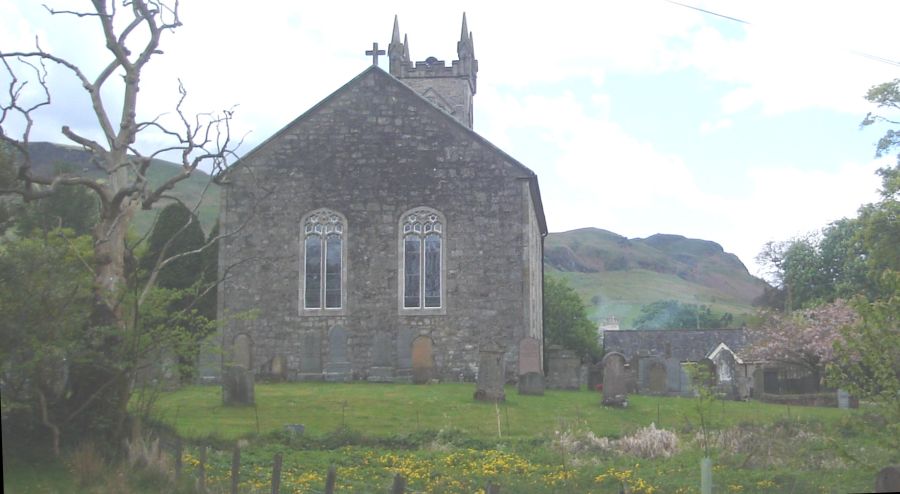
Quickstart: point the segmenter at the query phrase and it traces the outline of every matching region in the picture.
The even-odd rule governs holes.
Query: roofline
[[[376,71],[394,81],[414,96],[443,115],[454,124],[468,133],[481,143],[499,154],[512,164],[522,170],[527,175],[521,178],[529,180],[529,186],[533,204],[542,236],[546,236],[548,232],[537,176],[533,171],[460,121],[435,105],[397,78],[375,65],[371,65],[303,113],[249,151],[224,172],[226,177],[246,160],[250,159],[259,150],[277,138],[281,137],[287,130],[313,114],[347,88],[371,72]]]

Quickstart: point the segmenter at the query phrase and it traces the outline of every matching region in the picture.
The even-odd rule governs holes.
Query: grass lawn
[[[400,384],[310,382],[305,383],[261,384],[255,388],[257,407],[223,407],[221,400],[221,388],[213,386],[194,386],[163,395],[156,405],[157,418],[175,428],[180,436],[194,438],[214,437],[224,439],[248,437],[257,433],[257,416],[261,434],[282,430],[286,424],[305,424],[307,434],[318,436],[329,433],[343,425],[371,437],[382,437],[420,430],[458,429],[474,437],[490,438],[498,436],[498,411],[500,419],[500,433],[507,438],[533,438],[546,435],[559,428],[561,422],[582,421],[598,436],[618,437],[653,422],[660,428],[681,429],[695,422],[692,399],[673,397],[630,396],[628,409],[612,409],[599,406],[600,393],[548,390],[544,396],[520,396],[513,386],[506,389],[507,400],[498,407],[473,400],[474,384],[448,383],[421,386]],[[763,423],[790,417],[803,420],[813,419],[833,422],[851,412],[844,410],[808,407],[791,407],[754,402],[722,401],[715,406],[723,427],[743,423]]]
[[[239,491],[244,494],[268,493],[273,456],[279,452],[284,458],[281,493],[322,493],[328,466],[336,467],[338,493],[388,492],[395,474],[400,474],[408,481],[408,492],[451,493],[482,492],[488,482],[498,483],[506,493],[618,493],[625,485],[634,494],[699,492],[699,463],[703,453],[698,440],[698,419],[693,398],[630,396],[627,409],[601,408],[598,392],[548,391],[544,397],[519,396],[514,388],[507,388],[507,401],[498,406],[473,401],[474,384],[448,383],[427,386],[361,383],[286,383],[256,385],[257,407],[222,407],[219,387],[189,387],[159,396],[154,415],[189,441],[182,457],[186,475],[178,492],[195,492],[188,487],[199,468],[199,443],[211,442],[205,469],[210,492],[229,492],[232,445],[243,438]],[[834,493],[871,491],[875,472],[895,459],[897,452],[884,451],[864,423],[868,418],[866,411],[772,405],[755,402],[715,402],[708,413],[715,430],[713,483],[715,493]],[[120,485],[107,479],[92,490],[73,490],[71,477],[64,467],[7,463],[4,473],[5,492],[105,492],[103,486]],[[303,424],[306,432],[300,437],[284,431],[285,424]],[[141,487],[127,491],[141,494],[155,490]],[[665,431],[640,430],[652,423]],[[645,449],[626,449],[625,444],[637,444]],[[659,446],[669,437],[669,449]]]

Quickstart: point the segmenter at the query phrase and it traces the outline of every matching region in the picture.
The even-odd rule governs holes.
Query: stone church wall
[[[231,174],[223,198],[223,232],[241,228],[240,234],[225,238],[220,250],[220,271],[229,273],[220,288],[220,319],[238,313],[252,316],[228,319],[221,336],[226,345],[241,333],[252,339],[253,369],[260,374],[276,359],[284,364],[287,379],[317,378],[337,353],[345,353],[353,379],[367,379],[393,362],[397,376],[403,378],[411,360],[408,343],[421,334],[432,338],[434,376],[447,380],[474,380],[480,346],[493,340],[514,360],[520,337],[541,335],[540,285],[541,239],[527,185],[527,171],[383,72],[374,69],[363,73],[247,156]],[[400,307],[400,222],[402,213],[424,205],[445,215],[443,309],[406,311]],[[345,294],[342,310],[301,311],[301,220],[317,208],[328,208],[345,216]],[[330,348],[341,342],[329,337],[338,325],[346,331],[346,348]],[[515,365],[505,366],[513,374]]]

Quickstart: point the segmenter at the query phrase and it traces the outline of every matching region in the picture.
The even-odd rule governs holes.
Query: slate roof
[[[722,342],[738,355],[748,342],[746,332],[742,329],[689,330],[609,330],[603,331],[603,344],[606,352],[618,352],[624,355],[629,360],[636,354],[645,355],[670,356],[682,361],[694,362],[702,360]]]

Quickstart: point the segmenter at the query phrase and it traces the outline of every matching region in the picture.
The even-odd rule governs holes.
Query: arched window
[[[343,305],[344,247],[345,221],[341,215],[328,209],[320,209],[308,215],[304,221],[303,236],[303,291],[302,296],[304,309],[341,309]]]
[[[407,309],[438,309],[442,307],[442,275],[444,222],[440,213],[428,208],[420,208],[407,213],[401,218],[403,284],[402,289],[402,308]]]

